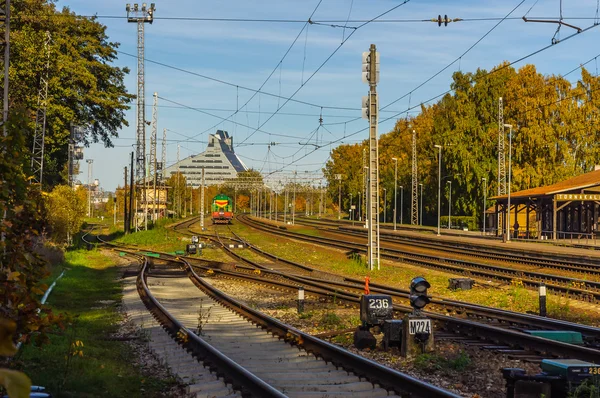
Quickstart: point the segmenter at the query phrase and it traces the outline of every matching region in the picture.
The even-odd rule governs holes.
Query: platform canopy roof
[[[511,192],[511,198],[530,198],[547,196],[574,191],[578,193],[583,190],[586,190],[594,192],[600,192],[600,169],[583,174],[551,185],[523,190],[516,192]],[[502,195],[489,198],[492,199],[496,199],[501,201],[508,198],[508,195]]]

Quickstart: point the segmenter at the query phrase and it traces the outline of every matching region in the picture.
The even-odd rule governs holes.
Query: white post
[[[440,232],[441,212],[441,156],[442,146],[440,145],[434,145],[434,147],[438,148],[438,154],[439,152],[438,159],[438,219],[437,236],[440,236]]]

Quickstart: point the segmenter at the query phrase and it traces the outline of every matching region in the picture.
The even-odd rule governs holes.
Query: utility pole
[[[484,236],[485,234],[486,218],[487,198],[487,180],[484,176],[481,181],[484,183],[484,188],[483,209],[482,216],[483,226],[482,231]]]
[[[201,229],[204,230],[204,212],[205,214],[204,205],[204,200],[205,202],[204,196],[205,176],[205,170],[203,166],[202,168],[201,181],[201,186],[200,199],[201,203],[200,208],[200,221]]]
[[[180,176],[181,178],[180,171],[180,163],[179,165],[180,159],[180,146],[178,143],[177,150],[177,175],[176,184],[177,200],[178,216],[181,216],[181,201],[180,182]]]
[[[124,190],[123,194],[124,206],[124,233],[129,233],[128,222],[127,224],[128,219],[127,198],[127,189],[128,183],[127,185],[128,169],[126,165],[124,168]]]
[[[504,131],[503,108],[503,98],[499,97],[498,126],[498,184],[497,195],[499,196],[506,195],[506,178],[505,155],[505,138]],[[502,221],[504,219],[499,212],[497,215],[497,236],[499,231],[503,231]]]
[[[131,226],[134,214],[136,215],[135,219],[137,220],[137,206],[134,205],[134,152],[131,152],[130,176],[130,185],[129,190],[130,188],[129,196],[130,194],[129,206],[129,210],[128,231],[131,231]]]
[[[324,191],[320,183],[319,187],[320,191],[320,200],[319,215],[319,219],[322,215],[322,213],[324,208],[324,204],[323,200],[324,196]]]
[[[416,133],[416,132],[413,128],[412,133],[412,189],[411,212],[411,224],[414,225],[418,224],[418,183],[417,160]],[[411,128],[410,124],[408,128]]]
[[[87,213],[88,217],[91,217],[91,187],[92,169],[93,159],[86,159],[86,161],[88,165],[88,211]]]
[[[391,159],[393,160],[395,165],[394,182],[394,208],[393,212],[394,224],[394,230],[398,229],[397,228],[396,222],[397,224],[397,165],[398,159],[394,157]]]
[[[294,171],[294,188],[293,195],[292,214],[292,225],[295,225],[295,213],[296,195],[296,184],[297,171]]]
[[[46,127],[46,115],[48,100],[48,87],[50,64],[50,45],[51,37],[49,31],[46,31],[44,46],[46,61],[45,69],[40,78],[40,87],[38,93],[38,102],[35,127],[31,161],[31,167],[33,175],[32,183],[38,183],[40,187],[42,191],[43,174],[45,137]]]
[[[342,219],[341,218],[341,185],[342,175],[340,174],[336,174],[335,177],[338,181],[338,220]]]
[[[361,207],[361,213],[366,225],[368,225],[367,216],[368,210],[367,212],[368,207],[367,202],[367,195],[368,191],[367,184],[368,179],[367,175],[368,171],[368,167],[366,161],[366,148],[363,148],[363,153],[362,172],[363,180],[361,189],[363,192],[364,211]]]
[[[143,194],[144,202],[147,202],[145,186],[146,178],[145,142],[146,138],[145,133],[145,86],[144,65],[145,57],[144,52],[145,48],[144,35],[144,24],[148,23],[152,24],[155,10],[155,4],[151,3],[149,9],[144,2],[141,7],[136,3],[132,5],[126,4],[127,19],[128,23],[137,23],[137,47],[138,51],[137,58],[137,111],[136,134],[136,178],[139,183],[143,183]],[[147,215],[145,218],[147,223]]]
[[[162,193],[164,194],[165,216],[167,216],[167,207],[168,197],[166,185],[166,176],[164,175],[164,171],[166,167],[166,163],[167,157],[166,158],[167,146],[167,130],[165,127],[163,130],[162,148],[161,163],[160,170]]]
[[[420,190],[419,207],[419,218],[420,220],[419,225],[423,225],[422,213],[423,209],[422,205],[423,193],[423,184],[421,183],[419,183]]]
[[[286,187],[284,187],[284,197],[285,195],[284,204],[284,224],[288,225],[287,224],[287,219],[288,201],[288,197],[287,180],[286,183]]]
[[[153,186],[152,213],[151,219],[153,223],[157,217],[155,217],[157,205],[157,158],[157,118],[158,96],[157,92],[154,92],[153,108],[152,113],[151,137],[150,142],[150,176],[152,179]],[[146,224],[146,230],[147,228],[147,210],[146,212],[145,222]],[[147,200],[146,202],[146,210],[148,209]]]
[[[379,223],[378,218],[379,194],[378,184],[379,180],[378,169],[378,98],[376,87],[379,80],[379,55],[376,50],[376,46],[371,44],[369,52],[364,52],[362,58],[363,58],[362,77],[363,82],[368,83],[370,88],[368,97],[363,97],[363,117],[369,119],[369,169],[368,212],[368,264],[370,270],[380,269]]]

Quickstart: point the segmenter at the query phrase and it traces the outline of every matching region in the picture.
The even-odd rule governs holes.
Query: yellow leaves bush
[[[2,368],[0,368],[0,385],[4,387],[8,394],[9,398],[29,398],[31,387],[31,381],[24,373],[13,370]],[[14,321],[0,318],[0,356],[13,356],[17,350],[13,343],[13,336],[16,329],[16,325]]]

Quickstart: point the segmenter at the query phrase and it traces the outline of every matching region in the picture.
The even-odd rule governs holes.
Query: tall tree
[[[127,93],[123,79],[130,70],[112,65],[117,56],[118,43],[109,42],[105,27],[94,18],[84,18],[76,15],[66,7],[58,11],[53,0],[24,0],[11,3],[11,44],[10,91],[11,107],[23,106],[32,112],[28,129],[33,133],[38,100],[40,77],[46,73],[46,57],[44,46],[46,31],[51,35],[46,137],[45,142],[45,154],[44,181],[51,186],[62,181],[60,173],[68,159],[67,147],[71,124],[83,126],[85,133],[81,143],[88,145],[93,142],[102,142],[107,146],[112,146],[112,139],[118,136],[119,129],[127,125],[124,114],[134,96]],[[27,148],[32,147],[33,134],[29,133],[27,141]]]

